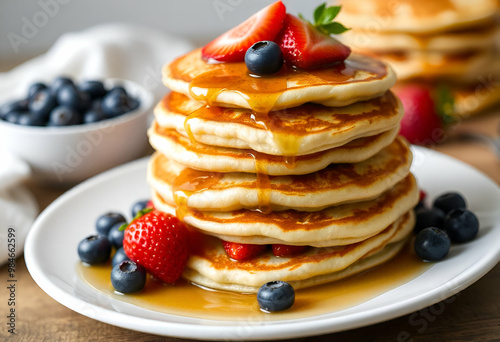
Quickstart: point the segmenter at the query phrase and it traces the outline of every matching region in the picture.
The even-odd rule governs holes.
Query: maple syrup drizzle
[[[305,289],[297,289],[295,303],[291,309],[279,313],[267,314],[260,311],[255,296],[251,294],[243,294],[205,289],[188,283],[184,281],[180,281],[173,286],[160,283],[149,277],[145,287],[142,291],[134,294],[121,295],[114,292],[110,280],[111,264],[87,267],[78,262],[77,271],[82,280],[101,293],[117,300],[130,303],[143,308],[159,312],[187,317],[233,321],[248,321],[250,316],[257,321],[270,321],[310,317],[350,308],[365,302],[414,279],[431,267],[432,263],[425,263],[416,257],[410,243],[401,252],[392,259],[381,265],[357,275],[338,281]]]

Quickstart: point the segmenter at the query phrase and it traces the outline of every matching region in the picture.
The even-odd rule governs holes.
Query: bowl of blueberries
[[[135,159],[145,154],[148,145],[146,132],[149,124],[153,98],[152,94],[142,86],[132,81],[115,79],[97,80],[75,80],[64,76],[60,76],[47,83],[33,83],[21,93],[10,96],[10,100],[0,104],[0,141],[11,154],[25,161],[30,165],[33,177],[38,180],[58,184],[74,184],[110,168]]]

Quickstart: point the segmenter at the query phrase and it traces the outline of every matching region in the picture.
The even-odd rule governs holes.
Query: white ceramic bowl
[[[125,80],[112,79],[103,81],[108,89],[116,85],[123,85],[128,93],[140,101],[140,106],[135,110],[117,117],[90,124],[85,124],[62,127],[44,127],[22,126],[0,120],[0,141],[10,153],[25,161],[30,165],[33,177],[40,181],[58,184],[74,184],[113,167],[137,158],[145,153],[147,145],[147,131],[153,100],[152,94],[137,83]],[[23,97],[12,95],[10,99],[19,99]]]

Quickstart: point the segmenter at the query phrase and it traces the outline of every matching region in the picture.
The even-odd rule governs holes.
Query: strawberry
[[[202,58],[207,61],[211,59],[221,62],[243,62],[246,51],[256,42],[266,40],[273,41],[281,30],[286,13],[285,5],[280,0],[259,11],[239,25],[223,34],[202,48]]]
[[[244,260],[248,260],[253,258],[266,249],[266,245],[262,245],[246,244],[231,242],[226,241],[222,241],[223,246],[226,252],[230,258],[241,261]]]
[[[436,107],[431,95],[430,91],[427,87],[417,84],[408,84],[394,89],[394,90],[402,102],[405,112],[404,116],[401,122],[401,126],[400,135],[404,136],[410,143],[421,145],[431,145],[436,143],[443,138],[443,129],[441,120],[436,111]]]
[[[172,283],[179,279],[184,269],[187,262],[189,251],[189,233],[185,225],[178,220],[175,216],[154,210],[132,221],[126,229],[123,244],[124,251],[129,258],[138,264],[143,266],[152,275],[166,283]]]
[[[276,41],[283,51],[284,58],[287,63],[303,69],[314,69],[327,67],[335,63],[343,61],[349,56],[351,52],[350,48],[342,44],[337,40],[329,35],[319,31],[310,23],[293,15],[287,14],[283,25],[283,29]]]
[[[273,244],[272,247],[273,254],[278,257],[288,257],[298,255],[304,252],[307,248],[307,246],[296,246],[280,244]]]
[[[155,203],[151,200],[148,200],[147,205],[146,203],[146,208],[151,208],[155,209],[154,204]]]

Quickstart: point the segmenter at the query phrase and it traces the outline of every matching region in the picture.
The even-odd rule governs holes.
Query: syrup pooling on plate
[[[256,322],[275,321],[315,316],[342,310],[365,302],[414,279],[431,267],[431,263],[424,263],[415,256],[412,248],[409,243],[398,255],[387,262],[375,268],[346,279],[306,289],[297,290],[295,304],[290,310],[270,315],[259,310],[255,295],[209,290],[181,281],[174,286],[161,284],[148,277],[145,290],[134,294],[120,295],[114,292],[110,280],[111,265],[87,267],[78,262],[77,270],[82,280],[99,292],[116,300],[130,303],[144,309],[152,310],[157,312],[202,319],[214,319],[228,321],[242,321],[246,322],[251,318]]]

